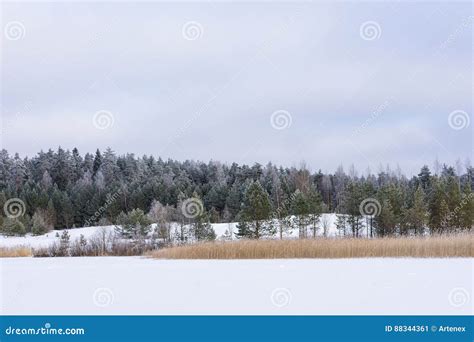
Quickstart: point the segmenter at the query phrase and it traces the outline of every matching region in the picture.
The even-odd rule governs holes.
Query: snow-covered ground
[[[343,259],[233,260],[158,260],[139,257],[84,257],[80,258],[0,258],[0,314],[230,314],[338,314],[447,315],[473,315],[472,291],[474,280],[474,258],[432,259]],[[0,247],[24,246],[44,247],[58,241],[55,231],[41,236],[0,237]],[[114,232],[114,226],[81,228],[68,230],[73,241],[81,235],[89,239],[102,230]],[[322,222],[327,221],[330,235],[336,235],[335,214],[324,214],[321,220],[318,235],[322,234]],[[212,224],[219,239],[230,229],[236,231],[236,223]],[[287,237],[297,236],[297,230],[292,230]]]
[[[53,230],[43,235],[35,236],[28,234],[24,236],[4,236],[0,235],[0,247],[9,247],[24,246],[36,248],[43,247],[47,247],[52,244],[59,241],[59,236],[62,234],[63,230]],[[114,226],[105,226],[103,227],[88,227],[82,228],[68,229],[68,234],[69,232],[71,242],[78,239],[82,235],[86,238],[90,238],[96,234],[102,229],[105,229],[107,231],[114,232]]]
[[[158,260],[139,257],[84,257],[80,258],[10,258],[0,259],[0,314],[241,314],[346,314],[467,315],[472,314],[473,259],[345,259],[323,260],[294,259],[290,260]]]
[[[9,247],[24,246],[36,248],[43,247],[47,247],[52,244],[59,241],[62,230],[55,230],[43,235],[35,236],[28,234],[22,237],[8,237],[0,235],[0,247]],[[91,227],[68,229],[71,242],[78,239],[82,234],[87,240],[102,230],[114,233],[115,231],[115,226],[104,226],[102,227]],[[329,236],[334,236],[338,233],[336,227],[336,214],[323,214],[320,219],[317,235],[323,235],[323,223],[327,225],[328,233]],[[218,239],[222,239],[226,235],[226,231],[237,233],[237,223],[219,223],[212,225]],[[298,233],[297,229],[292,229],[283,235],[289,238],[298,237]],[[171,236],[174,236],[174,230],[177,228],[178,224],[173,224]],[[311,230],[308,226],[309,232]]]

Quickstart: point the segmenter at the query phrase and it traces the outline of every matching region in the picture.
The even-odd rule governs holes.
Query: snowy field
[[[37,248],[42,247],[47,247],[58,241],[63,230],[54,230],[43,235],[35,236],[28,234],[22,237],[8,236],[0,235],[0,247],[17,247],[21,246]],[[100,234],[100,231],[103,229],[109,232],[115,233],[115,226],[105,226],[101,227],[91,227],[68,229],[71,243],[72,242],[78,239],[82,235],[87,239],[91,238],[96,234]],[[323,223],[327,225],[328,236],[333,236],[337,235],[336,222],[336,214],[323,214],[321,217],[317,234],[322,236],[323,232]],[[212,225],[218,240],[223,239],[226,234],[226,231],[237,233],[237,223],[220,223]],[[298,233],[297,229],[292,229],[287,232],[285,232],[284,237],[289,238],[298,238]],[[172,224],[171,235],[172,237],[176,228],[177,230],[177,224]],[[307,230],[311,233],[309,225]],[[365,230],[361,230],[363,235]],[[277,237],[278,233],[274,236]]]
[[[157,260],[138,257],[84,257],[80,258],[10,258],[0,259],[1,289],[0,306],[2,314],[175,314],[342,314],[368,315],[372,314],[413,315],[418,314],[441,315],[465,315],[472,314],[473,259],[350,259],[316,260],[301,259],[285,260],[224,260],[220,261],[186,260]]]

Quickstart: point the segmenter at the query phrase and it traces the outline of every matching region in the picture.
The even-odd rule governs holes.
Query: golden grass
[[[342,238],[323,238],[300,240],[246,240],[230,242],[212,242],[168,248],[150,252],[146,255],[154,258],[171,259],[267,259],[290,258],[353,258],[388,257],[415,257],[419,258],[440,257],[474,257],[473,248],[474,233],[448,236],[423,237],[409,238],[411,237],[392,238],[364,239]]]
[[[31,248],[25,247],[0,247],[0,258],[11,257],[27,257],[32,256],[32,253]]]

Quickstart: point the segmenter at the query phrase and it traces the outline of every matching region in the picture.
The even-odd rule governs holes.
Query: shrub
[[[25,227],[22,222],[16,219],[6,218],[3,222],[3,224],[1,228],[1,232],[5,235],[12,236],[22,236],[26,234],[26,230]]]

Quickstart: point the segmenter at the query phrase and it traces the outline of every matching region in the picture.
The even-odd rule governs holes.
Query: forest
[[[310,172],[304,163],[297,167],[285,167],[269,164],[240,165],[233,163],[164,160],[152,156],[118,155],[111,149],[81,155],[75,147],[71,152],[60,147],[56,150],[41,151],[34,157],[11,156],[5,149],[0,152],[0,204],[3,208],[0,220],[1,232],[6,235],[40,234],[53,229],[58,229],[117,224],[133,229],[135,223],[160,223],[165,226],[171,222],[196,223],[195,238],[200,239],[212,239],[212,233],[208,228],[210,223],[227,222],[239,222],[239,237],[257,239],[267,236],[281,236],[285,227],[298,227],[300,239],[312,236],[311,229],[318,230],[320,213],[338,213],[337,227],[353,237],[361,237],[363,223],[367,224],[366,236],[375,237],[451,233],[471,230],[474,217],[474,198],[472,194],[474,169],[468,161],[451,166],[436,162],[432,170],[426,165],[420,165],[419,174],[408,177],[398,168],[393,170],[388,166],[381,166],[375,174],[368,170],[360,175],[353,166],[346,172],[341,165],[334,173]]]

